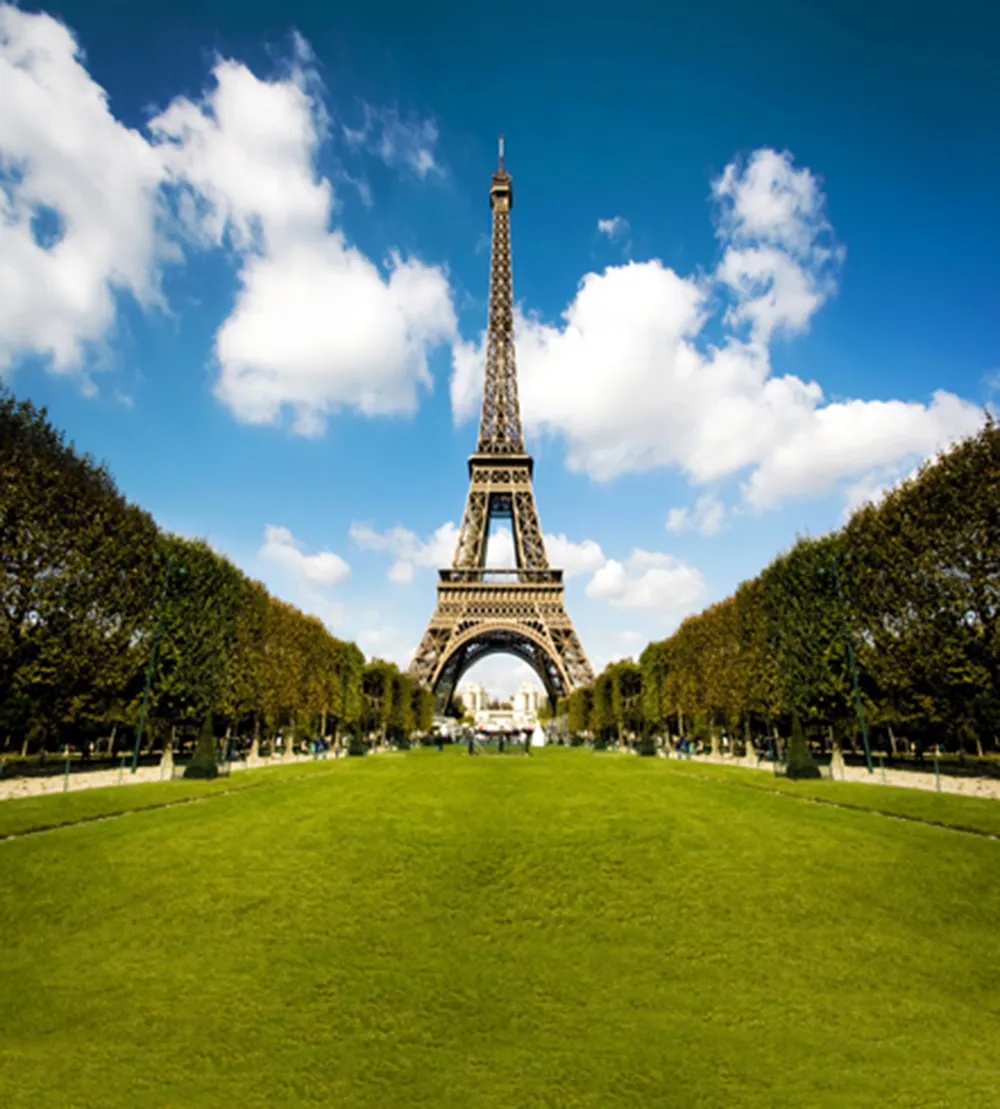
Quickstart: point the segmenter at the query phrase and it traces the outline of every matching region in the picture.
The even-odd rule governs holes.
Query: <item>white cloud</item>
[[[595,573],[586,588],[587,597],[601,599],[618,608],[653,611],[669,618],[676,618],[693,610],[705,596],[706,585],[699,571],[669,554],[634,550],[625,563],[612,559]]]
[[[348,563],[334,552],[326,551],[310,555],[304,553],[301,545],[287,528],[267,524],[265,531],[265,541],[258,553],[262,559],[280,567],[295,581],[320,586],[332,586],[343,580],[351,572]]]
[[[106,94],[83,67],[81,52],[70,30],[46,14],[29,14],[0,3],[0,295],[0,373],[27,353],[41,354],[58,373],[85,367],[87,355],[104,342],[114,327],[117,293],[130,293],[143,307],[160,304],[160,271],[164,259],[174,256],[157,231],[162,167],[159,154],[140,134],[121,125],[110,113]]]
[[[686,530],[694,530],[705,536],[715,535],[721,529],[725,519],[726,507],[710,493],[698,498],[693,510],[683,507],[675,507],[669,511],[666,525],[667,531],[678,532]]]
[[[389,571],[389,580],[395,583],[408,584],[413,580],[415,567],[442,568],[452,565],[458,538],[458,528],[451,520],[438,527],[428,540],[422,542],[415,533],[398,525],[383,532],[377,532],[370,524],[354,522],[350,526],[349,533],[353,542],[363,549],[390,552],[396,559]]]
[[[410,636],[397,627],[385,624],[384,619],[373,613],[367,613],[367,619],[377,623],[369,623],[358,631],[356,641],[369,658],[380,658],[394,663],[402,669],[406,669],[412,656],[415,644]]]
[[[767,343],[775,333],[793,334],[804,331],[812,317],[833,289],[831,282],[821,282],[816,276],[780,250],[772,247],[755,246],[742,249],[728,248],[716,272],[717,279],[736,293],[737,303],[726,313],[725,322],[734,326],[749,323],[751,336],[760,343]]]
[[[390,552],[396,559],[389,571],[389,580],[403,584],[413,582],[415,566],[436,569],[451,566],[457,546],[459,530],[451,520],[439,527],[428,540],[422,542],[415,533],[399,525],[379,533],[369,523],[351,523],[349,533],[353,542],[363,549]],[[606,558],[599,544],[592,540],[574,543],[564,535],[544,535],[544,541],[550,562],[555,567],[564,570],[566,577],[592,572],[605,564]],[[502,524],[492,532],[488,540],[486,564],[489,568],[513,568],[516,564],[512,531]]]
[[[436,157],[435,150],[439,135],[437,124],[433,119],[402,119],[396,108],[378,108],[368,104],[363,104],[364,121],[358,129],[343,126],[343,134],[350,145],[364,148],[390,166],[404,166],[422,179],[431,175],[442,176],[444,171]]]
[[[512,532],[507,526],[501,526],[490,532],[487,542],[486,567],[492,569],[511,569],[516,567],[516,557]]]
[[[326,226],[333,200],[330,182],[316,179],[312,159],[321,137],[322,119],[303,70],[296,68],[286,80],[262,81],[237,61],[219,60],[212,71],[214,86],[199,103],[180,96],[148,124],[160,146],[170,178],[181,192],[180,216],[205,245],[222,245],[227,238],[236,251],[276,251],[292,243],[309,242]]]
[[[562,569],[566,577],[592,572],[602,567],[607,560],[600,546],[596,541],[587,539],[579,543],[572,542],[564,535],[544,535],[544,542],[550,563],[555,568]]]
[[[180,96],[149,123],[150,141],[119,123],[109,111],[106,94],[89,76],[72,33],[49,16],[28,14],[0,3],[0,320],[0,371],[27,353],[40,353],[58,371],[77,369],[114,328],[117,293],[128,292],[145,307],[162,303],[159,276],[165,259],[180,259],[179,238],[190,250],[229,246],[239,259],[239,290],[233,312],[216,333],[217,396],[240,420],[275,424],[290,409],[296,433],[318,435],[329,414],[346,407],[368,416],[414,413],[420,390],[431,388],[428,351],[455,336],[456,321],[446,272],[391,251],[381,268],[358,251],[331,222],[336,204],[331,183],[316,173],[315,156],[329,129],[307,43],[297,35],[284,77],[263,81],[237,61],[221,59],[212,70],[213,85],[199,101]],[[384,158],[398,159],[423,176],[438,169],[432,153],[437,131],[433,123],[407,124],[394,111],[368,110],[366,126]]]
[[[388,573],[388,579],[394,583],[403,584],[408,584],[413,581],[414,573],[414,567],[412,562],[406,561],[397,561],[391,567]]]
[[[713,196],[722,203],[717,234],[724,240],[764,242],[781,247],[796,256],[807,256],[815,250],[817,241],[831,230],[825,215],[825,198],[814,175],[807,168],[795,169],[791,153],[779,154],[771,148],[761,148],[754,152],[743,170],[737,160],[729,164],[712,186]]]
[[[633,656],[644,647],[648,641],[647,637],[636,631],[627,630],[622,632],[615,633],[610,636],[610,641],[618,646],[625,651],[628,655]]]
[[[245,423],[277,423],[284,406],[292,409],[297,434],[321,434],[328,415],[345,406],[368,416],[414,413],[420,388],[432,387],[427,364],[429,348],[454,336],[456,323],[447,276],[441,269],[391,253],[383,273],[330,224],[334,195],[329,181],[317,179],[313,162],[326,122],[312,88],[314,82],[302,60],[302,45],[289,77],[263,82],[238,62],[220,61],[213,71],[214,87],[197,103],[180,96],[149,125],[163,146],[171,177],[180,191],[179,212],[201,242],[228,243],[241,255],[240,288],[234,309],[215,337],[220,372],[215,394]]]
[[[679,467],[698,486],[743,473],[745,493],[753,507],[769,507],[791,497],[822,494],[876,470],[888,477],[978,427],[982,415],[974,405],[942,391],[928,404],[876,401],[826,402],[820,385],[792,375],[772,376],[770,344],[777,335],[802,332],[833,290],[843,252],[833,239],[820,186],[808,169],[795,169],[789,156],[762,149],[742,167],[734,161],[713,185],[724,249],[717,269],[706,276],[683,277],[657,260],[614,266],[585,276],[557,326],[518,311],[516,316],[520,393],[527,434],[559,436],[565,441],[568,467],[601,481],[661,467]],[[454,344],[451,398],[456,422],[470,417],[478,407],[482,386],[483,338]],[[722,313],[723,338],[716,345],[706,341],[705,328]]]
[[[597,225],[598,233],[605,235],[613,241],[627,237],[629,230],[629,221],[619,216],[606,219],[599,219]]]
[[[902,475],[901,467],[915,460],[930,457],[955,438],[975,432],[983,420],[979,409],[947,392],[935,391],[930,405],[897,401],[849,401],[830,404],[814,412],[810,421],[784,437],[754,471],[746,488],[747,499],[755,508],[768,508],[795,495],[825,493],[845,474],[864,474],[885,474],[892,480]]]

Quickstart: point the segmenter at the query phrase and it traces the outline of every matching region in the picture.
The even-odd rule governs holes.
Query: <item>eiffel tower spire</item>
[[[500,138],[498,168],[493,175],[490,190],[493,226],[488,332],[482,412],[476,453],[469,458],[469,490],[452,568],[439,571],[438,604],[410,665],[410,674],[433,688],[443,711],[463,673],[480,658],[495,652],[511,653],[529,663],[544,682],[552,706],[573,687],[593,681],[593,671],[565,608],[562,571],[549,566],[532,487],[533,461],[524,446],[517,391],[509,219],[513,196],[512,181],[504,166],[504,145]],[[510,521],[516,566],[507,570],[486,568],[490,521],[498,519]]]
[[[513,201],[512,177],[504,170],[504,139],[500,136],[498,168],[491,179],[490,200],[493,216],[486,366],[478,446],[479,453],[500,454],[524,454],[524,447],[518,397],[516,369],[510,235],[510,213]]]

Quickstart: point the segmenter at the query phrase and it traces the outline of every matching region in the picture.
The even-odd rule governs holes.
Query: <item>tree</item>
[[[42,745],[66,732],[92,731],[120,702],[133,675],[141,669],[141,635],[152,595],[156,530],[149,516],[127,504],[106,470],[87,456],[80,457],[48,423],[45,412],[25,402],[19,404],[0,387],[0,702],[6,707],[6,725],[22,731],[31,722]]]
[[[669,667],[666,644],[662,642],[655,642],[647,645],[640,656],[639,662],[641,673],[642,699],[642,717],[653,728],[659,730],[669,730],[669,713],[667,697],[667,679]]]
[[[619,740],[627,733],[635,734],[641,730],[643,721],[642,708],[642,672],[639,665],[629,658],[612,664],[607,668],[611,681],[611,708]]]
[[[386,729],[397,744],[408,745],[410,735],[414,728],[414,718],[410,679],[395,669],[388,680],[389,709]]]
[[[259,735],[259,725],[263,704],[263,690],[265,682],[265,644],[267,611],[270,599],[264,586],[259,582],[243,579],[240,586],[240,595],[237,607],[235,644],[226,664],[220,701],[220,713],[235,726],[249,719],[253,719],[255,740]]]
[[[376,732],[379,736],[380,742],[385,743],[392,710],[393,694],[393,678],[399,672],[394,664],[380,659],[374,659],[364,666],[362,681],[363,707],[362,716],[363,728],[366,733]]]
[[[569,731],[576,736],[588,731],[593,698],[593,689],[591,685],[573,690],[569,695],[567,709]]]
[[[414,729],[424,735],[429,734],[433,726],[434,704],[434,697],[432,691],[425,686],[411,681],[411,708]]]
[[[588,729],[600,744],[607,742],[615,725],[613,702],[613,679],[607,668],[597,678],[594,683],[588,722]]]
[[[189,725],[222,707],[228,667],[237,645],[238,613],[243,595],[243,579],[239,571],[204,542],[169,536],[162,540],[161,549],[164,565],[169,558],[172,569],[169,588],[155,607],[152,622],[162,621],[162,633],[150,698],[153,714],[169,725]]]
[[[340,727],[356,729],[360,723],[364,707],[363,688],[364,656],[358,647],[352,643],[341,643],[337,660],[337,696],[330,710],[334,720],[334,740],[338,741]]]

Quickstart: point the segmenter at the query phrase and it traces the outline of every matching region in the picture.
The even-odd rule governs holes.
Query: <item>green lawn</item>
[[[556,748],[525,757],[472,759],[447,749],[342,761],[307,775],[264,771],[256,788],[0,842],[0,1105],[13,1107],[121,1107],[452,1106],[460,1107],[605,1106],[1000,1106],[999,842],[979,836],[797,800],[680,770],[678,763]],[[138,801],[147,786],[121,789]]]

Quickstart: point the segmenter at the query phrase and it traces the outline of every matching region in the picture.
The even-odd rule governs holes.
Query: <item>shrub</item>
[[[213,726],[212,715],[210,711],[204,719],[193,758],[186,768],[184,774],[184,778],[195,778],[210,779],[218,776],[217,749]]]
[[[794,779],[819,778],[821,775],[812,758],[811,753],[802,728],[800,717],[795,713],[792,722],[792,730],[788,750],[788,757],[786,769],[786,776]]]

